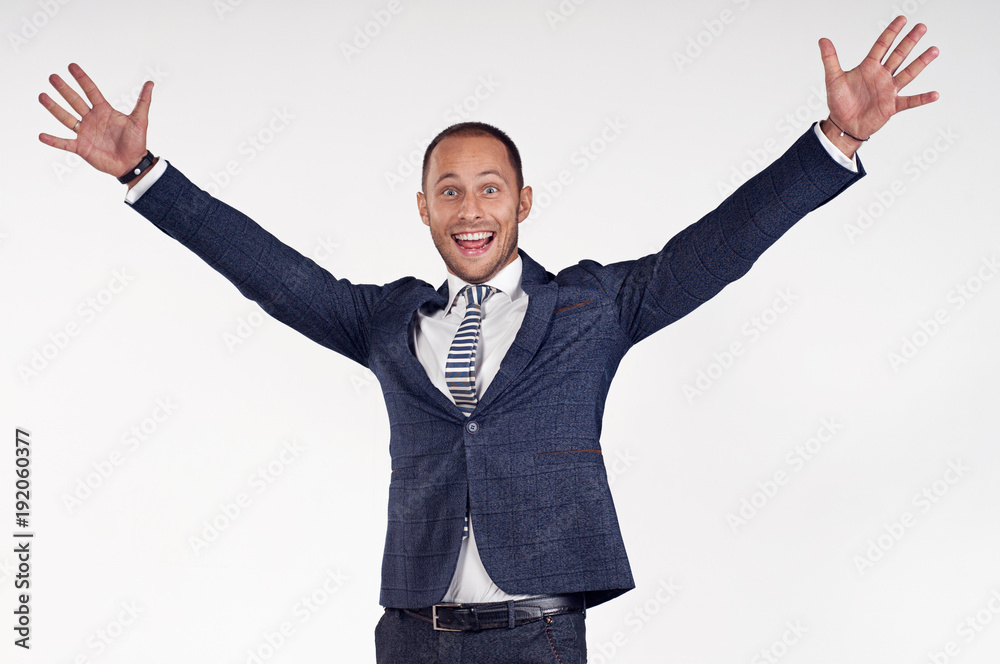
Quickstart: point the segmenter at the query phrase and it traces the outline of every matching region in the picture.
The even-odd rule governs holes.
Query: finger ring
[[[82,121],[77,121],[75,125],[72,129],[72,131],[77,132],[80,126],[81,122]]]

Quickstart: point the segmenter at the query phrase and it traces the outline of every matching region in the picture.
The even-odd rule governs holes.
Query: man
[[[745,273],[761,253],[807,212],[827,202],[864,174],[854,152],[896,112],[937,100],[937,92],[904,98],[898,95],[938,54],[932,47],[900,72],[900,68],[927,28],[919,24],[889,52],[906,20],[899,16],[883,33],[861,66],[844,73],[831,42],[821,40],[830,116],[804,134],[781,158],[653,255],[607,266],[586,260],[553,276],[518,248],[517,226],[531,213],[532,191],[524,186],[518,150],[504,132],[485,124],[467,123],[446,129],[427,148],[417,205],[450,276],[440,289],[410,277],[381,286],[352,284],[338,279],[282,243],[245,216],[198,189],[170,165],[147,152],[145,139],[152,84],[147,81],[130,116],[113,111],[81,68],[70,66],[90,105],[55,74],[49,79],[80,119],[42,94],[39,101],[63,124],[77,133],[74,141],[41,134],[41,142],[71,152],[130,186],[126,200],[159,228],[196,252],[272,315],[324,345],[370,368],[380,380],[389,416],[392,465],[381,599],[386,611],[375,632],[379,662],[585,662],[584,610],[634,587],[600,453],[600,431],[605,398],[619,362],[631,346],[684,315]]]

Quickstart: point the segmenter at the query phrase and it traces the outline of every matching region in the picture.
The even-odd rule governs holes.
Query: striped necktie
[[[466,297],[467,305],[464,317],[450,347],[446,363],[445,372],[446,382],[456,404],[466,417],[470,416],[477,403],[476,386],[476,357],[482,318],[482,303],[491,295],[496,292],[495,288],[485,285],[465,286],[461,292]]]

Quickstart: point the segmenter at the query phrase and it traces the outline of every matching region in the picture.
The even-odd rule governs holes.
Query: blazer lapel
[[[558,286],[544,268],[532,259],[524,251],[518,250],[523,262],[521,286],[529,298],[528,305],[523,322],[509,350],[500,365],[498,372],[477,404],[477,411],[493,402],[527,366],[536,353],[548,331],[557,297]]]
[[[388,341],[385,345],[392,364],[404,375],[411,388],[409,391],[422,395],[424,399],[415,399],[413,403],[421,403],[436,409],[458,421],[462,421],[466,419],[461,410],[433,384],[411,348],[412,328],[417,310],[430,302],[439,307],[447,306],[448,286],[446,281],[437,291],[433,291],[430,286],[418,290],[416,297],[411,295],[412,291],[389,308],[391,321],[383,333],[387,335]]]

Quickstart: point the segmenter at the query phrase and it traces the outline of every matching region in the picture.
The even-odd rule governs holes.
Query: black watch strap
[[[127,184],[137,177],[154,162],[155,157],[151,152],[147,150],[146,154],[136,166],[118,178],[118,181],[123,184]]]

